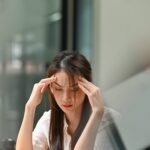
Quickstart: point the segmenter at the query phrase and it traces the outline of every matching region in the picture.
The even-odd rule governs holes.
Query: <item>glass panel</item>
[[[88,0],[81,0],[83,1],[78,0],[77,2],[77,6],[76,15],[77,16],[76,21],[77,19],[76,26],[76,32],[77,30],[76,36],[77,34],[75,41],[76,39],[76,45],[75,45],[77,50],[78,50],[82,53],[90,60],[92,45],[92,1]]]
[[[34,83],[39,82],[40,79],[45,77],[46,73],[47,64],[60,48],[60,41],[61,33],[60,29],[61,23],[61,5],[60,0],[50,0],[46,1],[36,0],[12,0],[10,1],[0,1],[0,53],[0,140],[11,138],[15,140],[19,130],[23,115],[24,111],[24,107],[30,95]],[[43,99],[42,104],[38,108],[36,112],[35,124],[39,117],[42,115],[43,111],[49,108],[49,105],[46,94]]]

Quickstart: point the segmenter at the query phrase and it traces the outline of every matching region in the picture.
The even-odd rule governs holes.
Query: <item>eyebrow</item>
[[[72,85],[68,87],[74,87],[78,85],[78,83],[75,83]],[[56,82],[54,82],[57,86],[62,87],[64,87]]]
[[[62,87],[64,87],[60,85],[56,82],[53,82],[58,86]]]

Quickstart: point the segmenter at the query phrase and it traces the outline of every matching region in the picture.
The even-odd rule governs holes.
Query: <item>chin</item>
[[[65,113],[69,113],[74,111],[74,108],[61,108],[61,110]]]

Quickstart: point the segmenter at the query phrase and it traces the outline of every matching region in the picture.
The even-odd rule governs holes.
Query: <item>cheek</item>
[[[85,94],[81,91],[80,91],[76,93],[76,101],[80,103],[82,103],[84,100]]]
[[[53,95],[54,97],[57,102],[60,101],[60,100],[62,96],[62,92],[59,92],[54,90],[53,93]]]

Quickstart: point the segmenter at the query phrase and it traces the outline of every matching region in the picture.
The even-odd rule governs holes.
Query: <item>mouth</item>
[[[63,104],[62,105],[62,106],[68,108],[73,106],[70,104],[71,105]]]

